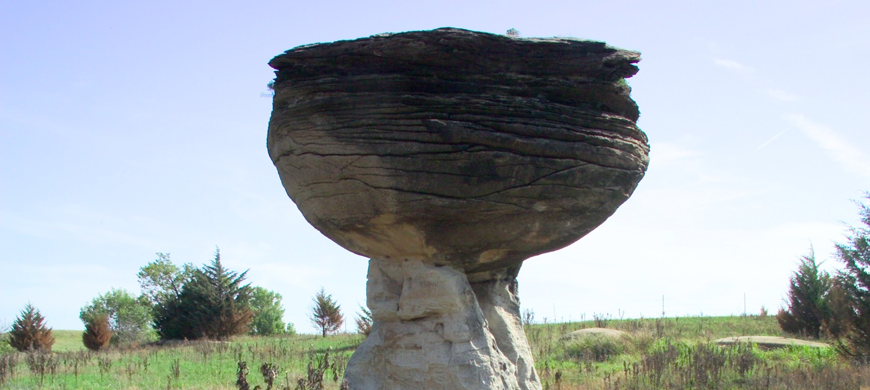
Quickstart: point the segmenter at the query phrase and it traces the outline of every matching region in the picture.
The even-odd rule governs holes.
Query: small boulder
[[[602,328],[586,328],[571,332],[562,336],[561,339],[564,340],[572,340],[580,338],[593,336],[598,337],[607,337],[620,338],[628,335],[627,333],[619,330],[614,329]]]
[[[806,346],[820,348],[826,348],[831,346],[825,343],[774,336],[738,336],[736,337],[728,337],[715,340],[715,343],[721,345],[731,345],[739,343],[752,343],[764,348],[781,348],[789,346]]]

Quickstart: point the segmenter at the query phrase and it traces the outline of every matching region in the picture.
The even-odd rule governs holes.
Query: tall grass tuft
[[[15,367],[17,364],[17,354],[6,354],[0,355],[0,386],[7,382],[15,373]]]
[[[601,335],[591,335],[583,337],[579,337],[569,341],[565,347],[565,354],[566,358],[581,361],[604,362],[614,357],[624,353],[626,350],[626,341],[620,337]]]
[[[32,374],[38,376],[40,387],[44,382],[45,376],[48,374],[52,375],[56,374],[60,361],[54,354],[44,349],[37,349],[35,350],[31,350],[26,353],[25,360]]]

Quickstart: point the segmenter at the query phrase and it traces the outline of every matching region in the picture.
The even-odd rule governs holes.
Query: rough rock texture
[[[373,330],[351,359],[345,372],[351,390],[370,389],[496,389],[541,390],[520,320],[516,280],[522,261],[532,256],[561,248],[576,241],[603,222],[629,197],[646,171],[649,150],[646,135],[635,126],[639,113],[624,79],[637,73],[638,53],[608,47],[604,43],[569,39],[523,39],[456,29],[439,29],[296,47],[269,62],[277,71],[267,147],[286,190],[308,221],[326,236],[350,251],[370,258],[366,301],[374,316]]]
[[[521,39],[456,29],[440,29],[297,47],[274,58],[269,64],[278,70],[267,146],[287,191],[307,220],[325,235],[355,253],[371,258],[388,259],[414,258],[451,265],[471,273],[515,267],[529,257],[569,245],[599,225],[628,198],[645,172],[648,162],[647,137],[634,125],[639,112],[623,79],[636,73],[639,53],[611,48],[602,43],[569,39]]]
[[[487,329],[493,336],[499,349],[514,366],[516,373],[517,384],[521,390],[540,389],[541,385],[534,367],[533,356],[522,326],[519,299],[517,293],[517,283],[515,277],[510,275],[501,275],[501,277],[471,284],[481,310],[487,322]]]
[[[348,364],[346,375],[351,389],[491,389],[520,390],[541,388],[534,370],[530,351],[524,337],[518,342],[516,323],[506,327],[492,324],[510,322],[513,316],[499,313],[497,307],[503,303],[477,303],[480,297],[472,287],[464,273],[448,266],[427,265],[419,260],[394,261],[372,259],[369,266],[367,289],[367,305],[371,310],[374,323],[369,337],[360,345]],[[493,292],[487,302],[510,298],[510,292],[499,288],[495,283],[480,288]],[[509,302],[509,311],[519,308]]]

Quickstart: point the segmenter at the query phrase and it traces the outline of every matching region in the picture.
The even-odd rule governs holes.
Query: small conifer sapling
[[[18,351],[44,350],[50,352],[55,339],[52,335],[52,329],[47,327],[45,323],[45,319],[34,306],[28,303],[22,311],[19,317],[13,322],[9,337],[9,344]]]
[[[110,329],[108,314],[100,314],[92,317],[85,321],[85,330],[82,335],[83,344],[90,350],[94,351],[98,351],[106,347],[112,338],[113,333]]]
[[[330,295],[326,294],[323,288],[313,298],[312,314],[310,318],[313,324],[320,329],[323,337],[328,334],[337,332],[344,323],[344,318],[341,312],[340,307],[334,299]]]

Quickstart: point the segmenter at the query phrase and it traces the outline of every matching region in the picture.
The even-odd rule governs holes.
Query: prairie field
[[[839,357],[834,348],[792,347],[765,349],[755,345],[718,346],[713,341],[719,338],[746,335],[784,336],[773,317],[734,316],[730,317],[692,317],[614,320],[601,318],[580,322],[528,325],[526,331],[536,362],[537,371],[545,389],[870,389],[870,369],[865,365],[856,365]],[[205,341],[187,342],[94,352],[87,351],[81,344],[81,331],[55,331],[56,342],[52,353],[28,354],[8,351],[0,355],[0,389],[243,389],[303,389],[339,389],[347,360],[364,337],[356,334],[342,334],[325,337],[306,335],[263,337],[238,337],[226,342]],[[591,327],[604,327],[627,332],[623,337],[588,337],[568,340],[561,337],[571,331]]]

